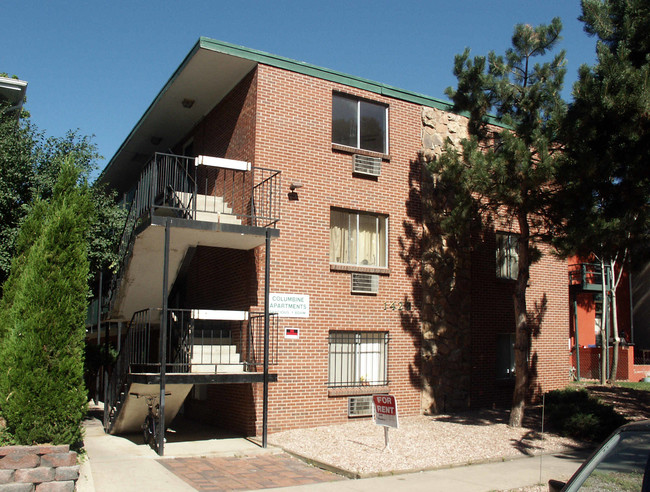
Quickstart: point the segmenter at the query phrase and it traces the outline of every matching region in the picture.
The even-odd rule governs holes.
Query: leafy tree
[[[31,184],[34,178],[34,170],[32,164],[32,152],[35,146],[35,134],[24,117],[18,123],[14,117],[6,117],[0,107],[0,285],[6,280],[11,264],[19,224],[26,212],[27,205],[31,202],[33,190]]]
[[[32,208],[21,229],[18,242],[20,255],[16,257],[2,304],[0,316],[8,331],[0,348],[0,409],[7,423],[7,430],[16,442],[22,444],[47,443],[75,445],[81,439],[81,422],[85,414],[86,396],[83,380],[83,359],[88,270],[86,235],[92,215],[92,205],[87,185],[79,182],[80,170],[69,155],[64,161],[58,160],[60,171],[49,202],[39,200]]]
[[[63,137],[46,137],[35,129],[28,121],[28,114],[24,116],[18,123],[15,118],[0,118],[0,286],[8,279],[12,258],[16,252],[16,241],[21,222],[26,217],[32,206],[39,199],[47,199],[51,196],[61,168],[58,163],[63,156],[70,156],[79,168],[82,178],[88,179],[97,166],[98,154],[89,136],[81,136],[71,130]],[[99,187],[92,187],[95,220],[89,229],[88,238],[90,245],[89,257],[93,274],[114,264],[117,247],[126,212],[116,201],[116,196]]]
[[[466,111],[469,115],[469,138],[462,140],[460,150],[448,144],[441,158],[432,164],[432,171],[444,181],[458,183],[458,198],[442,225],[451,232],[457,232],[466,227],[468,217],[473,216],[507,227],[516,233],[519,259],[518,272],[514,287],[515,363],[516,378],[510,420],[511,426],[521,426],[528,387],[528,356],[531,337],[526,296],[531,264],[540,258],[538,242],[549,240],[549,204],[554,192],[553,184],[557,163],[557,151],[554,141],[559,124],[567,109],[560,96],[565,72],[563,50],[545,63],[534,63],[535,59],[545,55],[554,48],[560,38],[561,21],[556,17],[548,26],[515,25],[511,46],[502,57],[491,51],[487,57],[477,56],[470,60],[469,48],[455,58],[454,73],[458,80],[458,89],[446,89],[457,111]],[[488,112],[496,112],[500,126],[490,125]]]
[[[558,203],[558,216],[565,218],[565,229],[559,244],[565,252],[579,254],[585,257],[592,253],[598,257],[602,265],[612,266],[613,262],[630,256],[637,261],[646,259],[650,250],[650,174],[647,167],[650,154],[650,21],[650,3],[645,0],[582,0],[582,19],[586,33],[597,38],[597,63],[592,67],[583,64],[573,90],[573,100],[560,136],[566,147],[565,158],[560,169],[559,180],[564,191]],[[615,358],[618,354],[619,336],[614,330]]]

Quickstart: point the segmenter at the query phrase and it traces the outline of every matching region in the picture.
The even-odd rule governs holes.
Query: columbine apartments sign
[[[280,317],[293,318],[309,318],[309,295],[274,293],[270,293],[269,312],[272,313],[277,313]]]

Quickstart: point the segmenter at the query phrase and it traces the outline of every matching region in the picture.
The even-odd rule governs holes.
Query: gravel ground
[[[346,470],[350,476],[365,477],[384,474],[436,468],[527,456],[543,453],[558,452],[584,447],[581,443],[549,433],[541,434],[541,417],[528,417],[521,428],[507,427],[507,411],[487,410],[456,415],[419,416],[400,418],[398,429],[389,428],[390,449],[385,449],[384,429],[368,419],[352,421],[345,424],[279,432],[269,436],[269,442],[286,450],[327,465]]]

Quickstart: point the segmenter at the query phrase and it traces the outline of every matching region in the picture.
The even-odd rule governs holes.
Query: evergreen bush
[[[549,424],[563,435],[579,439],[598,442],[603,440],[616,429],[626,423],[626,419],[615,411],[613,407],[602,403],[597,399],[593,397],[585,390],[564,389],[552,391],[546,394],[545,403],[547,416]]]
[[[0,321],[4,325],[0,353],[0,411],[6,420],[6,430],[17,444],[49,443],[77,445],[81,439],[81,423],[86,411],[86,395],[83,379],[83,359],[87,292],[88,267],[86,234],[92,213],[92,205],[86,185],[78,183],[80,172],[69,157],[60,163],[61,170],[50,201],[34,207],[23,225],[19,237],[19,253],[14,259],[10,276],[6,283],[0,310]]]

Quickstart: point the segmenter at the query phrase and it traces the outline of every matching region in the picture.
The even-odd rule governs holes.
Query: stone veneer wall
[[[471,270],[469,238],[455,238],[443,234],[439,226],[449,204],[453,202],[453,197],[446,196],[436,184],[436,178],[426,171],[426,163],[434,161],[442,154],[443,146],[447,141],[459,148],[461,139],[467,137],[467,118],[430,107],[422,107],[422,144],[421,157],[423,166],[422,195],[423,208],[422,267],[421,271],[423,294],[422,329],[423,342],[422,349],[422,409],[425,414],[467,410],[470,406],[471,362],[471,327],[470,322]]]
[[[69,450],[69,445],[41,445],[39,446],[12,446],[0,447],[0,492],[70,492],[74,491],[80,468],[77,462],[77,453]]]
[[[428,161],[440,157],[444,144],[448,141],[460,149],[460,141],[468,136],[467,126],[468,118],[456,114],[429,107],[422,107],[422,153],[424,158]]]

